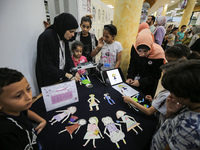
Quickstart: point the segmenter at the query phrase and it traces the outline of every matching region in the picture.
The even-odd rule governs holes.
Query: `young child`
[[[146,95],[145,98],[146,99],[152,103],[151,107],[148,108],[138,103],[131,98],[127,96],[123,96],[125,104],[126,103],[132,103],[138,109],[144,113],[148,115],[152,115],[157,113],[158,111],[158,115],[155,116],[158,116],[159,114],[159,125],[161,125],[164,121],[166,117],[167,110],[166,109],[166,100],[170,93],[167,90],[163,89],[152,99],[151,95]],[[162,70],[163,74],[166,72],[164,71],[175,64],[172,63],[166,63],[160,67]]]
[[[91,56],[93,57],[97,55],[100,50],[101,50],[101,54],[100,63],[104,64],[103,65],[101,69],[103,70],[107,70],[117,68],[119,68],[121,61],[121,53],[123,49],[121,43],[117,41],[114,40],[114,39],[117,34],[117,29],[114,25],[110,24],[108,25],[104,25],[103,33],[103,37],[100,38],[98,42],[98,46],[96,47],[94,51],[92,51]]]
[[[185,150],[195,150],[200,149],[200,124],[199,126],[200,120],[200,91],[199,93],[200,81],[199,75],[200,73],[200,60],[189,60],[179,63],[178,63],[167,70],[162,79],[162,84],[164,88],[171,92],[167,100],[167,113],[169,116],[155,134],[152,140],[151,146],[151,150],[167,150],[171,149],[172,150],[176,149]],[[180,108],[176,108],[180,105],[186,106],[180,110]],[[171,114],[175,112],[177,114]]]
[[[82,55],[84,45],[83,44],[81,41],[74,41],[72,44],[71,50],[73,54],[72,56],[71,56],[75,66],[76,66],[80,63],[83,63],[88,62],[86,57]],[[80,70],[78,71],[79,75],[81,75],[85,74],[85,69]]]
[[[168,42],[166,48],[166,50],[170,47],[174,45],[175,43],[175,38],[177,37],[178,39],[177,31],[178,33],[178,29],[179,28],[175,27],[172,29],[172,33],[167,36],[166,37],[166,38]]]
[[[37,150],[41,149],[41,145],[37,142],[37,134],[39,134],[46,125],[46,121],[35,113],[29,109],[32,104],[32,93],[31,88],[28,82],[22,73],[18,72],[18,71],[6,68],[0,68],[0,123],[0,133],[1,149],[21,149],[19,150],[32,149]],[[29,119],[30,119],[39,123],[39,125],[34,129]]]
[[[171,62],[181,58],[190,59],[197,59],[199,58],[199,54],[192,51],[191,51],[189,47],[184,44],[175,44],[175,45],[170,47],[170,48],[165,51],[165,56],[168,62]]]
[[[85,56],[86,57],[88,61],[92,61],[91,53],[96,47],[98,43],[97,39],[96,38],[95,34],[89,32],[92,27],[92,15],[86,15],[81,18],[81,22],[80,26],[81,28],[81,32],[76,32],[75,35],[75,40],[80,41],[82,42],[84,46],[83,49],[83,56]]]
[[[175,44],[182,44],[182,40],[184,39],[185,35],[184,31],[186,30],[186,25],[182,25],[181,27],[181,31],[178,31],[177,36],[178,34],[178,38],[176,38]]]

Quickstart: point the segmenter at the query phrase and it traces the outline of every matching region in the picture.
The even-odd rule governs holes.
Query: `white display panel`
[[[79,101],[78,96],[77,89],[76,85],[75,80],[71,80],[73,81],[70,81],[54,85],[50,86],[43,87],[41,88],[45,105],[46,109],[46,111],[49,111],[60,107],[74,103]]]

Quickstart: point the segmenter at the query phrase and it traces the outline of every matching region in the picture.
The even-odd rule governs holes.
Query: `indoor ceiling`
[[[183,9],[179,9],[178,7],[179,3],[179,1],[177,2],[172,5],[168,7],[167,11],[166,16],[171,16],[171,12],[175,10],[176,10],[176,16],[178,17],[182,16],[183,12]],[[200,0],[197,0],[196,3],[196,5],[194,6],[200,5]]]
[[[159,2],[163,5],[168,4],[168,7],[166,16],[171,16],[171,15],[170,11],[174,10],[178,8],[178,3],[179,5],[180,0],[169,0],[168,1],[169,2],[167,3],[162,4],[163,0],[145,0],[146,3],[147,1],[150,5],[151,8],[156,2],[161,1]],[[109,7],[113,8],[114,6],[115,0],[101,0],[104,4],[109,5]],[[176,16],[182,16],[183,12],[183,10],[176,10]],[[200,0],[197,0],[196,4],[197,5],[195,6],[200,5]],[[165,0],[166,2],[167,0]]]

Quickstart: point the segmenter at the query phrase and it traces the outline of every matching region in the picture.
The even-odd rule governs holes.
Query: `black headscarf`
[[[64,35],[67,30],[76,29],[78,28],[78,23],[74,16],[71,14],[67,13],[63,13],[59,15],[54,18],[54,22],[52,26],[49,28],[53,28],[58,34],[61,40],[65,39],[64,38]]]
[[[106,25],[104,25],[104,30],[105,30],[109,31],[111,35],[117,35],[117,29],[114,25],[110,24]]]

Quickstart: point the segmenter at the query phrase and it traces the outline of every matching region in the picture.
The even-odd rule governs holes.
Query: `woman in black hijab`
[[[54,24],[49,27],[39,36],[37,46],[37,53],[36,70],[36,74],[38,86],[40,91],[41,91],[41,87],[55,84],[56,83],[65,78],[70,79],[72,78],[72,74],[70,73],[70,69],[74,66],[73,62],[71,58],[68,42],[74,35],[74,33],[78,27],[78,25],[77,21],[74,16],[68,13],[63,13],[54,18]],[[77,72],[75,79],[76,81],[80,80],[80,77]]]

